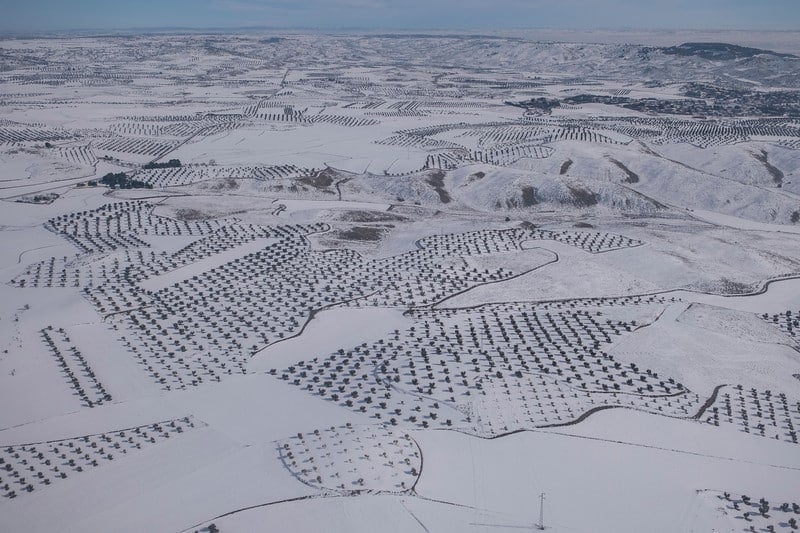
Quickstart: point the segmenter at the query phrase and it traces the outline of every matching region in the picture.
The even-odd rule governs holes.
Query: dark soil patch
[[[406,221],[408,219],[400,215],[385,212],[369,211],[345,211],[338,216],[338,220],[349,222],[362,223],[396,222]]]
[[[597,205],[598,201],[598,195],[586,189],[575,187],[568,187],[569,190],[573,198],[573,204],[578,207],[588,207]]]
[[[536,205],[540,202],[537,197],[537,189],[531,186],[527,186],[521,188],[522,194],[522,203],[524,207],[528,207]]]
[[[443,203],[448,203],[451,201],[451,197],[444,187],[444,181],[445,173],[441,171],[435,171],[427,176],[426,181],[430,186],[432,186],[439,196],[440,201]]]
[[[633,184],[639,182],[639,176],[628,168],[621,162],[613,158],[609,158],[609,161],[622,170],[628,177],[623,181],[626,183]]]
[[[227,178],[225,179],[209,183],[204,187],[200,187],[212,191],[226,191],[235,190],[239,188],[239,183],[235,179],[231,178]]]
[[[595,226],[589,223],[583,222],[578,222],[573,225],[573,227],[577,228],[581,228],[590,229],[595,227]]]
[[[484,178],[485,177],[485,173],[481,171],[474,173],[467,177],[465,184],[468,184],[479,180]]]
[[[570,158],[563,163],[562,164],[560,170],[560,175],[565,175],[569,170],[573,163],[573,162]]]
[[[761,162],[767,170],[771,176],[775,184],[781,188],[784,177],[784,173],[779,169],[770,163],[768,161],[768,153],[762,149],[759,153],[753,153],[754,158]]]
[[[338,176],[336,172],[330,168],[326,168],[317,172],[313,175],[300,178],[295,181],[305,184],[318,189],[325,189],[331,186]]]
[[[211,216],[198,210],[190,208],[186,208],[177,210],[176,215],[177,220],[186,221],[206,220],[212,218]]]
[[[358,241],[366,241],[373,242],[380,241],[385,231],[383,228],[373,227],[356,226],[345,230],[341,230],[336,233],[336,237],[343,240]]]
[[[796,223],[800,222],[800,211],[796,211],[791,214],[790,219],[791,222],[796,224]]]

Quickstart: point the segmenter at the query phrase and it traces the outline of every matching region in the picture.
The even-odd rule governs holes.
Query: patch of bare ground
[[[386,231],[386,229],[379,227],[355,226],[347,229],[340,230],[334,233],[334,237],[341,240],[368,242],[376,242],[381,240]]]
[[[341,176],[336,171],[330,168],[326,168],[321,170],[310,176],[299,178],[296,181],[318,189],[327,189]]]
[[[633,184],[639,182],[639,175],[629,169],[626,165],[619,161],[613,158],[608,158],[611,163],[612,163],[620,169],[625,173],[627,177],[624,181],[626,183]]]
[[[212,216],[196,209],[190,208],[183,208],[176,211],[176,219],[183,221],[187,221],[206,220],[212,218]]]
[[[225,178],[227,179],[217,180],[206,183],[202,183],[198,185],[198,188],[216,192],[226,191],[230,191],[235,190],[239,188],[239,184],[236,179],[230,178]]]
[[[568,188],[573,198],[573,204],[577,207],[590,207],[598,204],[598,195],[592,191],[582,188],[569,186]]]
[[[772,178],[777,187],[782,187],[783,181],[785,176],[783,172],[768,161],[768,153],[764,150],[760,150],[760,152],[752,154],[755,159],[762,163]]]
[[[484,178],[485,177],[485,173],[481,171],[479,171],[474,173],[467,177],[463,185],[462,186],[478,181]]]
[[[374,211],[345,211],[338,215],[337,219],[344,222],[363,223],[399,222],[408,220],[407,217],[391,213]]]
[[[540,202],[537,197],[537,189],[531,186],[521,187],[522,199],[522,203],[523,207],[528,207],[536,205]]]
[[[440,201],[443,203],[447,203],[451,202],[451,198],[444,185],[444,181],[445,173],[442,171],[434,171],[427,176],[425,181],[436,191],[439,196]]]
[[[302,178],[298,178],[297,181],[318,189],[326,189],[332,185],[334,181],[335,172],[328,168],[321,170],[312,176],[306,176]]]

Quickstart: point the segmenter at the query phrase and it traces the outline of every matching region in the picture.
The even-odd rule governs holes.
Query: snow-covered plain
[[[566,532],[793,531],[800,520],[800,151],[800,64],[797,33],[554,33],[322,35],[286,33],[175,34],[4,40],[0,67],[0,531],[377,531],[480,532],[536,529],[544,493],[544,530]],[[707,44],[722,40],[767,50]]]

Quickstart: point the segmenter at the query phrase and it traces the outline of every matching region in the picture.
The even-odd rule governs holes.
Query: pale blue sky
[[[579,29],[597,28],[724,29],[800,30],[800,0],[135,0],[0,0],[0,31],[23,32],[80,29],[112,29],[174,27],[197,28],[227,28],[249,26],[334,29],[358,28],[367,29],[482,29],[556,28]]]

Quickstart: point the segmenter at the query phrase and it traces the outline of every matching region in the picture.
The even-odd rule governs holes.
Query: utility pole
[[[545,528],[543,520],[543,510],[545,495],[545,493],[540,493],[539,497],[540,501],[540,505],[539,522],[536,526],[536,528],[540,530],[544,530]]]

